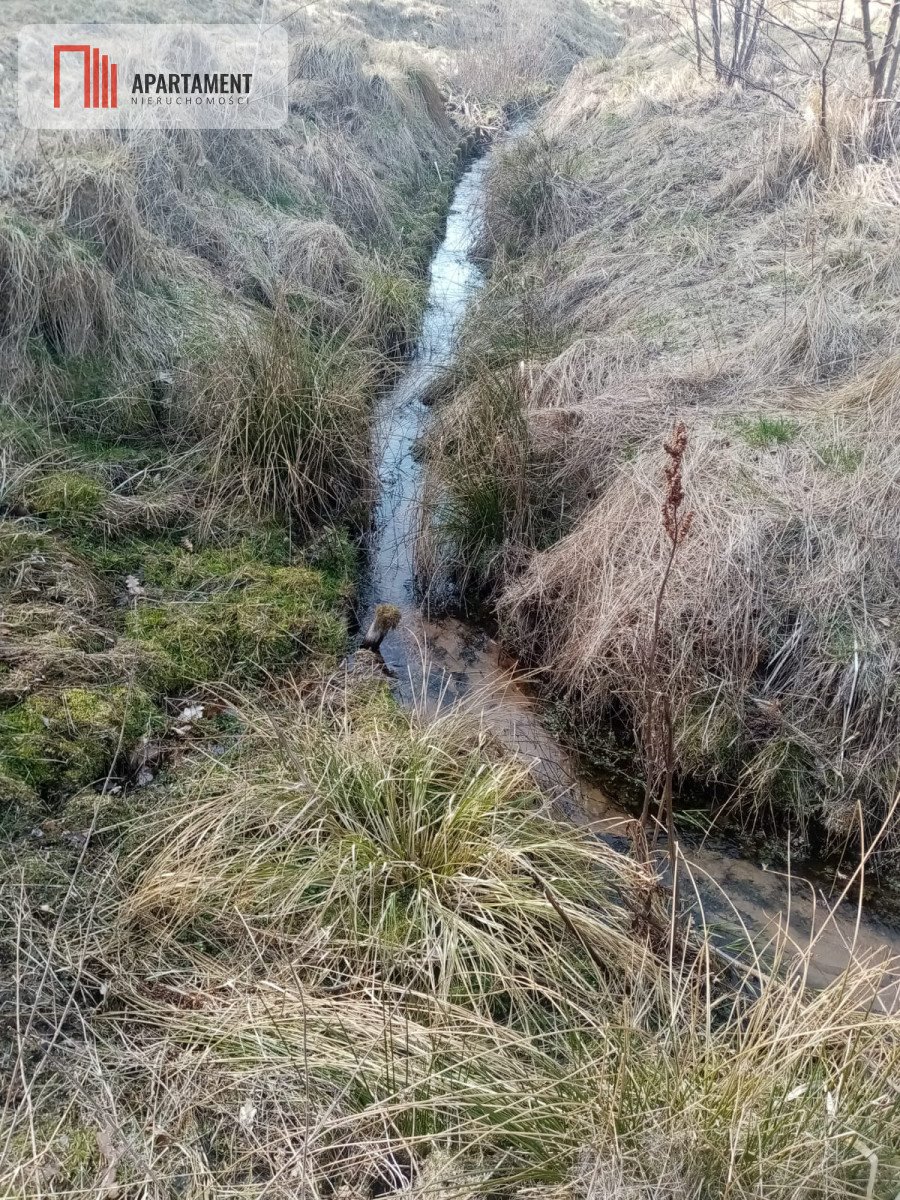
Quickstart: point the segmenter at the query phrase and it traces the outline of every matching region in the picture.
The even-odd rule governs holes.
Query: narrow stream
[[[517,681],[515,667],[485,632],[453,617],[427,618],[416,603],[414,558],[421,473],[414,450],[429,418],[422,398],[438,373],[452,363],[458,331],[472,297],[484,281],[470,254],[477,236],[484,182],[491,154],[473,161],[457,185],[444,237],[432,260],[427,307],[416,349],[398,382],[385,395],[379,409],[376,440],[380,489],[371,548],[364,629],[377,602],[395,604],[402,613],[401,625],[381,646],[385,662],[405,703],[445,704],[464,697],[484,710],[484,719],[510,747],[530,761],[537,778],[562,814],[578,824],[590,823],[599,835],[617,844],[631,816],[600,789],[579,778],[573,761],[545,724],[539,702]],[[808,983],[820,987],[841,974],[852,952],[864,958],[900,956],[900,933],[847,902],[835,910],[817,884],[796,874],[790,878],[748,858],[733,857],[701,845],[684,849],[692,879],[682,883],[682,895],[692,898],[696,916],[717,930],[744,927],[760,946],[784,932],[800,947],[813,945]],[[894,964],[886,974],[879,999],[886,1007],[900,1008],[900,977]],[[832,893],[839,895],[843,884],[838,879]]]

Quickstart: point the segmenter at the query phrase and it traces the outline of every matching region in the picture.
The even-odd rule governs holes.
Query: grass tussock
[[[786,116],[767,94],[720,86],[679,64],[652,22],[617,56],[580,65],[532,132],[509,145],[489,177],[483,242],[491,257],[491,278],[464,333],[462,378],[446,433],[439,421],[429,454],[431,510],[421,560],[432,578],[455,577],[458,595],[484,588],[480,495],[504,490],[504,516],[491,524],[488,583],[508,643],[543,675],[589,741],[614,718],[640,730],[646,657],[664,548],[659,512],[664,442],[677,415],[688,423],[687,504],[697,512],[694,531],[675,567],[661,621],[662,685],[675,706],[675,763],[682,778],[722,785],[748,818],[787,824],[800,836],[839,848],[877,831],[897,792],[900,737],[894,700],[898,648],[895,573],[896,456],[889,431],[896,419],[897,213],[894,159],[872,130],[871,117],[837,87],[827,136],[800,112]],[[487,486],[471,468],[470,443],[452,433],[477,422],[485,371],[499,388],[512,360],[519,380],[513,439],[523,450],[517,488],[509,490],[504,463],[486,455]],[[761,59],[774,90],[792,87],[774,46]],[[834,60],[842,81],[856,62],[849,55]]]
[[[125,913],[130,920],[185,947],[198,935],[205,944],[245,954],[255,945],[304,963],[315,985],[333,993],[391,989],[464,1006],[484,1016],[515,1011],[517,1023],[542,1025],[558,1002],[560,972],[573,996],[595,990],[598,960],[610,971],[640,969],[622,911],[609,903],[612,883],[640,891],[642,876],[589,837],[567,834],[540,812],[540,800],[523,765],[501,758],[472,719],[455,713],[424,725],[388,708],[367,719],[302,717],[268,752],[248,748],[238,769],[203,779],[199,796],[190,783],[180,812],[167,811],[165,826],[147,831],[137,882]],[[612,865],[623,874],[604,881]]]
[[[197,423],[210,429],[213,486],[231,490],[237,482],[249,503],[264,516],[277,516],[313,528],[327,518],[344,517],[365,493],[368,472],[369,399],[374,383],[375,361],[365,347],[337,334],[318,336],[277,319],[258,346],[237,343],[194,400]]]
[[[51,1167],[60,1188],[88,1194],[104,1180],[164,1197],[176,1178],[184,1188],[294,1193],[300,1181],[313,1196],[341,1187],[365,1194],[385,1189],[550,1197],[645,1194],[811,1197],[832,1194],[889,1194],[898,1185],[897,1098],[885,1083],[898,1068],[898,1020],[862,1003],[883,970],[859,962],[819,996],[802,993],[803,954],[790,958],[793,983],[758,964],[735,993],[702,935],[692,935],[690,955],[664,934],[655,944],[634,931],[634,905],[655,885],[644,869],[538,809],[528,771],[499,752],[470,716],[450,712],[433,723],[397,712],[379,685],[348,691],[340,681],[326,689],[324,705],[265,720],[220,758],[196,761],[162,811],[151,804],[126,832],[126,856],[83,863],[63,897],[52,869],[20,875],[3,931],[16,972],[11,984],[30,1005],[10,1052],[15,1084],[3,1117],[3,1183],[10,1195],[25,1195]],[[41,915],[53,895],[54,917]]]

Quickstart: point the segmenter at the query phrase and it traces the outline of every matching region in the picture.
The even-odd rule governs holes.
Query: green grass
[[[421,316],[426,290],[423,280],[413,278],[388,264],[373,258],[367,260],[362,278],[362,303],[365,307],[367,328],[377,344],[389,349],[392,345],[406,341],[411,337]]]
[[[441,176],[431,166],[425,180],[418,179],[396,189],[396,205],[403,252],[413,271],[422,276],[427,267],[429,255],[439,236],[453,192],[453,175],[448,167]]]
[[[116,686],[100,689],[73,685],[54,692],[38,693],[0,713],[0,772],[28,786],[45,798],[57,798],[93,783],[102,782],[107,773],[133,746],[141,735],[153,726],[157,714],[150,698],[138,687]]]
[[[524,399],[517,366],[500,371],[481,371],[467,391],[463,402],[442,413],[426,451],[443,484],[440,499],[431,517],[430,534],[442,562],[447,566],[461,593],[475,596],[491,586],[497,576],[500,554],[508,547],[535,544],[541,537],[541,497],[535,496],[526,478],[531,442],[523,405]]]
[[[757,448],[768,448],[774,446],[788,445],[795,440],[800,430],[799,423],[789,418],[761,416],[757,418],[740,421],[737,427],[739,435],[750,446]]]
[[[837,442],[833,442],[819,448],[818,453],[821,460],[826,466],[841,474],[853,474],[862,463],[863,453],[860,448]]]
[[[62,526],[76,527],[89,522],[99,514],[107,495],[107,489],[96,479],[84,473],[68,470],[38,476],[26,485],[24,499],[29,511]]]
[[[281,211],[293,214],[304,211],[304,200],[286,188],[273,185],[262,193],[262,200],[267,204]]]
[[[175,600],[140,600],[127,617],[126,632],[139,646],[154,653],[160,675],[159,685],[167,692],[192,683],[221,681],[250,682],[319,655],[337,656],[347,643],[345,623],[336,607],[342,599],[341,587],[320,572],[301,567],[271,567],[248,563],[220,584],[219,590]]]

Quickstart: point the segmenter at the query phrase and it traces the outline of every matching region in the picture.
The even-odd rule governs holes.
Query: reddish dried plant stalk
[[[682,512],[684,493],[682,476],[683,462],[688,442],[687,430],[683,422],[678,422],[664,448],[667,458],[665,469],[666,491],[661,510],[664,530],[671,545],[656,594],[645,680],[644,742],[647,759],[644,803],[641,824],[645,829],[649,818],[653,786],[661,764],[663,783],[658,806],[653,839],[654,847],[659,828],[665,819],[673,892],[673,912],[678,913],[677,855],[674,822],[673,778],[674,774],[674,732],[671,700],[660,679],[659,660],[660,619],[667,586],[678,549],[689,535],[694,518],[694,511]]]
[[[682,479],[682,467],[688,439],[687,430],[683,422],[677,422],[670,441],[664,443],[664,449],[669,459],[664,469],[667,486],[665,499],[661,509],[665,531],[674,548],[681,544],[689,534],[694,517],[694,512],[690,511],[682,515],[680,509],[684,499]]]

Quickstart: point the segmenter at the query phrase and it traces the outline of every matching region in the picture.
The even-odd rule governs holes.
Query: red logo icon
[[[56,44],[53,48],[54,57],[53,84],[54,108],[61,108],[61,63],[62,55],[68,53],[80,53],[83,57],[83,108],[118,108],[117,85],[118,67],[116,63],[110,63],[109,56],[86,44]]]

